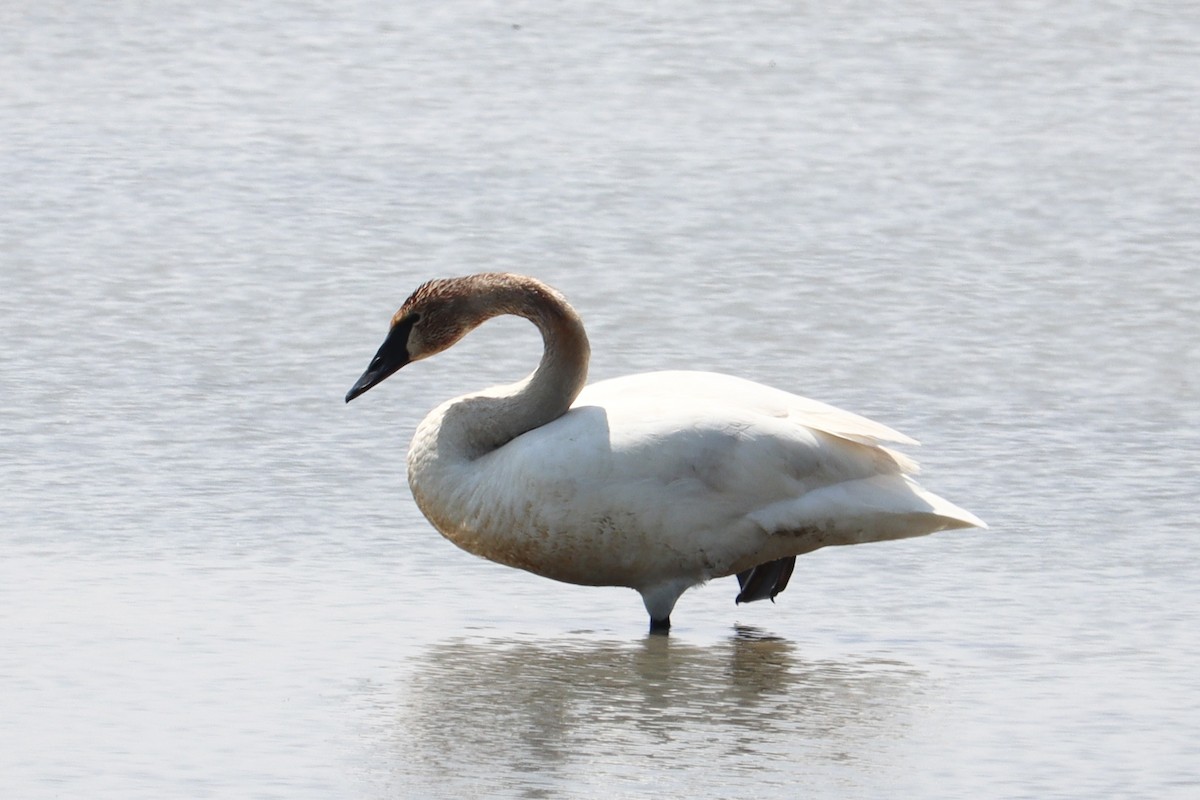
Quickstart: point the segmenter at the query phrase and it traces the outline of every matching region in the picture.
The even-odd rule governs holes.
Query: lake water
[[[1195,797],[1200,795],[1200,604],[1200,17],[1189,3],[612,3],[217,3],[7,3],[0,16],[0,795],[7,798],[846,797]],[[348,408],[341,399],[375,350],[395,308],[421,280],[484,270],[527,271],[564,290],[590,326],[594,379],[647,369],[688,367],[732,372],[859,411],[923,440],[924,484],[987,519],[993,528],[806,555],[779,603],[734,607],[734,581],[718,581],[681,598],[670,638],[650,637],[635,593],[561,585],[475,559],[442,540],[419,515],[404,484],[403,456],[415,424],[443,398],[525,375],[541,346],[527,322],[497,319],[440,358],[411,367]]]

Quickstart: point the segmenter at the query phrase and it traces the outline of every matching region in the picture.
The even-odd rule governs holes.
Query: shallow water
[[[1200,145],[1200,21],[1174,5],[892,4],[812,11],[784,2],[718,10],[680,3],[565,10],[548,4],[399,6],[217,3],[7,6],[0,14],[0,341],[0,797],[641,797],[651,790],[671,796],[948,797],[1193,796],[1200,787],[1200,601],[1194,550],[1200,435]],[[632,591],[564,586],[470,558],[434,534],[403,487],[403,453],[416,422],[445,397],[523,375],[538,357],[537,334],[522,321],[497,320],[439,359],[415,365],[348,408],[341,399],[374,351],[398,302],[425,278],[497,268],[531,272],[561,288],[585,317],[594,349],[593,378],[675,366],[729,371],[863,412],[922,440],[926,485],[988,519],[992,529],[806,555],[779,603],[734,607],[732,581],[718,581],[682,597],[670,639],[646,637],[641,602]]]

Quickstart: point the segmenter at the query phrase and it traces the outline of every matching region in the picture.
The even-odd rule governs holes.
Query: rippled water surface
[[[0,586],[0,796],[17,798],[326,797],[1195,797],[1200,790],[1200,593],[1196,568],[1200,437],[1200,19],[1187,4],[903,3],[822,8],[793,3],[546,4],[12,3],[0,12]],[[632,591],[565,586],[474,559],[442,540],[418,514],[403,482],[403,454],[417,421],[443,398],[524,375],[539,356],[536,332],[520,320],[496,320],[441,358],[413,366],[348,408],[342,402],[407,293],[426,278],[502,268],[536,274],[565,291],[589,323],[595,379],[651,368],[691,367],[735,373],[863,412],[923,440],[924,483],[990,521],[992,529],[817,553],[804,557],[779,603],[735,607],[730,579],[685,594],[670,639],[646,637],[642,603]]]

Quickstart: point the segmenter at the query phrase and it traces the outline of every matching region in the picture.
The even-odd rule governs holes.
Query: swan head
[[[365,371],[347,394],[345,400],[349,402],[384,380],[409,363],[429,357],[450,347],[490,315],[465,284],[465,279],[432,280],[419,287],[394,315],[389,332]]]

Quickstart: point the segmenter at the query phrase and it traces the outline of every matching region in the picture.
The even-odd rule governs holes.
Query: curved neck
[[[522,381],[458,399],[447,407],[441,421],[441,432],[454,440],[460,455],[473,459],[500,447],[520,435],[556,419],[567,411],[586,383],[590,347],[581,319],[561,295],[538,281],[513,275],[484,276],[472,298],[471,328],[492,317],[507,314],[524,317],[536,325],[543,336],[544,350],[540,364],[532,374]]]

